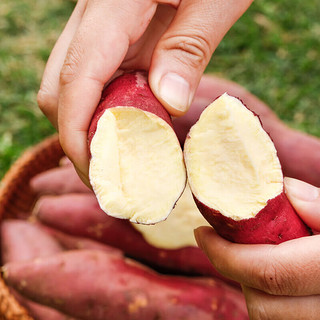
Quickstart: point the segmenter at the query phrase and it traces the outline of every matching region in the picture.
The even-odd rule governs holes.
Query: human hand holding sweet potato
[[[184,155],[188,176],[188,181],[196,203],[199,210],[207,220],[221,236],[233,242],[253,244],[264,243],[276,244],[299,237],[310,235],[310,231],[296,213],[287,198],[284,191],[282,170],[274,144],[264,129],[258,116],[253,112],[238,99],[225,93],[208,106],[202,113],[198,121],[192,126],[184,143]]]
[[[284,319],[297,320],[306,319],[310,320],[318,319],[320,310],[320,282],[319,278],[320,236],[318,235],[291,240],[278,245],[249,245],[232,243],[218,236],[212,228],[200,227],[195,233],[199,245],[209,257],[213,264],[223,275],[241,283],[249,311],[250,319]],[[285,179],[286,193],[297,212],[307,225],[316,231],[320,230],[319,218],[320,214],[320,193],[318,188],[297,180]]]
[[[179,139],[181,144],[183,144],[186,136],[191,127],[196,121],[205,107],[211,103],[214,98],[226,92],[241,99],[245,104],[250,106],[250,109],[259,115],[264,127],[271,137],[276,147],[279,158],[283,169],[284,175],[292,177],[320,186],[320,164],[319,160],[320,148],[320,139],[287,127],[266,104],[237,83],[212,75],[204,75],[201,79],[191,107],[188,113],[183,116],[173,120],[174,129]],[[37,195],[46,194],[57,194],[79,192],[90,192],[90,189],[82,183],[70,163],[66,165],[65,163],[59,167],[45,172],[34,177],[31,182],[31,186]]]
[[[75,165],[83,180],[88,183],[88,156],[86,140],[90,120],[99,101],[103,87],[113,76],[126,70],[141,69],[150,71],[149,81],[154,94],[164,105],[172,115],[183,114],[189,107],[201,76],[214,51],[227,31],[250,5],[252,0],[233,0],[227,1],[161,0],[135,1],[115,0],[103,1],[81,0],[77,4],[64,30],[53,49],[46,67],[38,97],[38,102],[40,107],[59,132],[62,147]]]
[[[140,71],[124,73],[112,81],[103,90],[101,100],[92,118],[88,133],[88,141],[90,157],[89,172],[89,181],[103,211],[110,216],[129,220],[136,223],[147,224],[154,224],[166,219],[182,194],[186,184],[186,173],[182,150],[172,126],[172,121],[170,115],[153,94],[149,86],[146,73]]]

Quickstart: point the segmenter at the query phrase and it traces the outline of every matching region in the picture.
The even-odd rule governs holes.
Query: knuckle
[[[83,53],[79,46],[75,44],[72,44],[69,49],[65,60],[60,73],[60,85],[63,86],[67,85],[74,81],[77,77],[80,64],[81,60],[80,57],[82,57]]]
[[[261,279],[260,277],[262,287],[264,291],[270,294],[277,295],[286,295],[293,291],[290,279],[290,273],[288,272],[286,267],[277,261],[274,260],[267,263],[261,274]]]
[[[206,65],[210,58],[211,54],[210,44],[206,38],[200,35],[182,35],[176,36],[177,35],[165,39],[166,43],[166,47],[165,49],[169,50],[173,50],[178,52],[177,56],[180,61],[184,63],[188,63],[191,67],[196,69],[200,66]]]
[[[56,129],[58,129],[57,122],[58,102],[58,97],[52,93],[43,89],[41,87],[37,95],[37,101],[39,108],[42,112],[49,120]]]
[[[47,91],[40,88],[40,89],[37,94],[37,103],[41,111],[45,114],[46,114],[53,109],[57,108],[57,97],[56,97]]]
[[[265,297],[264,293],[263,293],[258,290],[249,287],[245,287],[244,293],[247,306],[248,315],[250,320],[273,320],[271,315],[270,312],[271,312],[270,305]]]
[[[42,112],[44,112],[45,111],[48,99],[48,94],[44,91],[41,89],[40,89],[37,94],[37,103]]]
[[[63,66],[60,73],[60,85],[63,86],[64,86],[72,82],[76,77],[76,73],[74,69],[76,67],[71,63],[66,61]]]
[[[272,320],[272,316],[271,318],[270,316],[267,309],[263,303],[253,303],[247,305],[248,313],[250,320]]]

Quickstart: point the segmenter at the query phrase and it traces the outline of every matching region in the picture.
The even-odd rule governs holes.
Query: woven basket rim
[[[6,217],[14,217],[20,210],[30,212],[32,207],[36,200],[35,196],[32,192],[29,186],[30,179],[37,174],[58,166],[61,159],[64,155],[63,151],[60,145],[58,135],[55,134],[46,138],[39,143],[25,150],[19,158],[12,165],[1,181],[0,186],[0,223]],[[0,273],[0,319],[7,320],[33,320],[24,307],[22,307],[9,291],[9,289],[5,284]],[[19,198],[23,195],[22,200]]]

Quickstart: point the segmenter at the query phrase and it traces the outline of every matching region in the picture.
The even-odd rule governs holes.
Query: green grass
[[[320,136],[320,66],[319,62],[320,56],[320,24],[319,19],[320,7],[316,1],[292,1],[282,0],[280,1],[256,1],[249,10],[231,30],[227,35],[216,52],[208,69],[212,71],[216,71],[242,84],[271,106],[283,120],[293,127],[315,135]]]
[[[234,25],[220,45],[209,64],[208,69],[243,85],[270,105],[285,122],[293,127],[320,137],[320,114],[319,110],[320,76],[320,7],[317,0],[300,1],[296,0],[266,1],[256,0],[243,17]],[[0,136],[0,179],[12,164],[27,147],[36,143],[55,131],[37,107],[36,97],[45,63],[56,40],[63,28],[74,6],[74,2],[66,0],[47,1],[43,0],[1,0],[0,5]]]
[[[74,3],[64,0],[47,1],[43,0],[1,0],[0,5],[0,119],[0,179],[11,165],[27,147],[39,142],[44,137],[52,134],[54,130],[48,120],[43,116],[36,103],[36,96],[46,61],[55,42],[73,9]]]

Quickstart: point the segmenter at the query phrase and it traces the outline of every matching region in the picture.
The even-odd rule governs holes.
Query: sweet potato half
[[[125,73],[113,81],[104,89],[101,100],[92,119],[88,134],[88,141],[91,155],[89,173],[90,182],[103,211],[112,216],[143,224],[153,224],[166,219],[185,188],[186,180],[186,174],[181,147],[173,129],[170,116],[151,91],[147,81],[147,75],[142,72]]]
[[[199,210],[220,235],[229,240],[241,243],[266,243],[277,244],[291,239],[309,235],[309,230],[295,212],[284,192],[282,171],[275,147],[270,138],[263,128],[257,115],[250,111],[240,100],[225,93],[217,99],[204,110],[196,124],[191,128],[184,145],[184,156],[187,169],[189,184]]]

